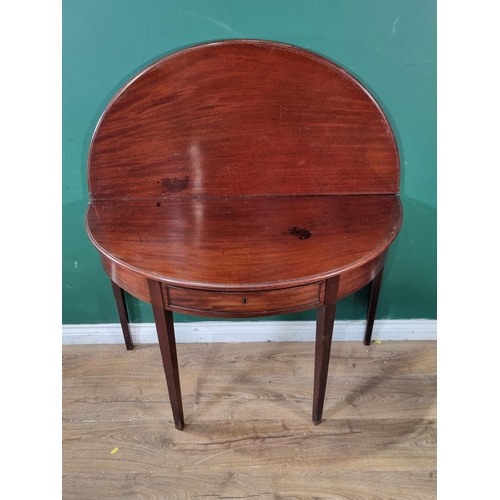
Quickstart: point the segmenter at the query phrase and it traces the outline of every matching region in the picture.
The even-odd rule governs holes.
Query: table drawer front
[[[316,307],[322,304],[323,300],[322,283],[313,284],[278,290],[246,292],[224,292],[197,290],[166,286],[164,296],[165,308],[189,313],[213,316],[225,316],[244,317],[277,314]]]

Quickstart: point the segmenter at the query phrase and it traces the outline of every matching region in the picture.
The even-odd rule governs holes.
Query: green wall
[[[84,227],[84,218],[88,197],[86,178],[86,155],[93,130],[106,105],[123,84],[143,68],[162,56],[193,44],[227,38],[248,38],[273,40],[297,45],[324,55],[350,71],[366,86],[385,110],[394,128],[401,156],[402,172],[401,194],[405,216],[403,227],[391,250],[384,277],[378,312],[378,318],[436,318],[436,1],[411,0],[191,0],[63,0],[63,259],[62,266],[63,324],[118,322],[109,281],[101,267],[97,252],[87,238]],[[359,319],[364,317],[367,294],[365,289],[339,302],[337,319]],[[153,322],[149,305],[128,296],[132,322]],[[314,319],[314,311],[308,311],[278,319]],[[201,320],[190,316],[176,315],[176,321]]]

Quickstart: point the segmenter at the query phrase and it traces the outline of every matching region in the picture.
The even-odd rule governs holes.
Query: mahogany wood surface
[[[189,314],[203,314],[211,316],[246,317],[283,314],[289,311],[298,311],[301,307],[305,310],[313,308],[322,304],[324,300],[324,292],[321,282],[284,289],[266,291],[222,292],[217,292],[205,290],[189,290],[177,287],[165,287],[164,306],[169,309]]]
[[[382,110],[362,85],[343,69],[325,58],[302,49],[273,42],[236,40],[212,43],[186,49],[166,57],[147,68],[121,90],[107,108],[94,135],[89,154],[89,186],[91,197],[95,199],[250,195],[381,194],[396,193],[399,188],[399,160],[392,130]]]
[[[177,429],[182,430],[184,426],[184,420],[181,393],[175,337],[173,318],[172,312],[164,308],[163,304],[161,288],[160,284],[152,280],[148,281],[153,311],[164,369],[175,426]]]
[[[355,268],[382,253],[394,239],[401,224],[401,205],[397,195],[344,195],[332,196],[229,197],[219,198],[176,198],[159,201],[147,199],[106,201],[93,201],[89,207],[87,222],[91,238],[100,251],[119,264],[153,278],[175,285],[226,290],[286,288],[324,279],[350,268]]]
[[[315,355],[314,387],[313,394],[313,403],[312,420],[315,425],[321,423],[327,379],[334,322],[339,284],[339,276],[326,280],[325,287],[325,304],[317,309]]]
[[[383,268],[389,248],[403,223],[399,195],[399,159],[395,138],[386,116],[367,90],[350,74],[327,59],[303,49],[274,42],[245,40],[231,40],[190,47],[160,59],[131,80],[108,105],[95,131],[89,151],[88,174],[90,201],[86,216],[87,233],[100,254],[105,271],[112,280],[126,340],[128,331],[125,303],[118,287],[152,304],[176,428],[184,428],[172,311],[215,317],[249,317],[279,314],[318,308],[313,407],[313,423],[321,422],[336,301],[373,281],[365,340],[371,337]]]
[[[370,345],[373,328],[378,301],[383,273],[383,267],[375,277],[370,284],[370,293],[367,311],[367,319],[365,335],[364,340],[364,345]]]
[[[118,286],[112,279],[111,281],[112,288],[116,303],[122,330],[127,350],[132,350],[134,346],[133,347],[133,342],[130,334],[128,313],[127,310],[124,293],[123,289]]]

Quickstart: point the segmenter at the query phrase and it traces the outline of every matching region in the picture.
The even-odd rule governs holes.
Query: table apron
[[[184,313],[214,317],[252,317],[282,314],[315,308],[323,304],[324,300],[324,287],[322,281],[310,284],[277,290],[232,292],[190,289],[166,285],[162,286],[164,305],[167,309]]]
[[[210,317],[219,317],[238,318],[277,315],[298,312],[318,307],[324,304],[325,279],[294,287],[266,290],[228,291],[208,290],[170,285],[162,282],[162,294],[164,307],[169,310],[186,314]],[[340,274],[340,283],[337,299],[344,298],[365,286],[378,274],[385,264],[387,254],[387,250],[357,268],[346,270]],[[130,270],[101,254],[103,268],[111,279],[127,292],[143,301],[151,303],[148,290],[146,276]]]

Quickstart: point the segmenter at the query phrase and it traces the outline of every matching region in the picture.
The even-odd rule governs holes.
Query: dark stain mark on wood
[[[295,227],[289,230],[289,231],[292,235],[297,237],[301,240],[307,239],[311,237],[311,232],[306,229],[301,229],[299,228]]]
[[[162,206],[161,205],[161,202],[157,202],[156,205],[158,207]]]
[[[188,188],[189,180],[189,176],[186,175],[183,179],[171,178],[166,178],[162,179],[162,186],[164,190],[171,192],[180,192],[185,190]]]

